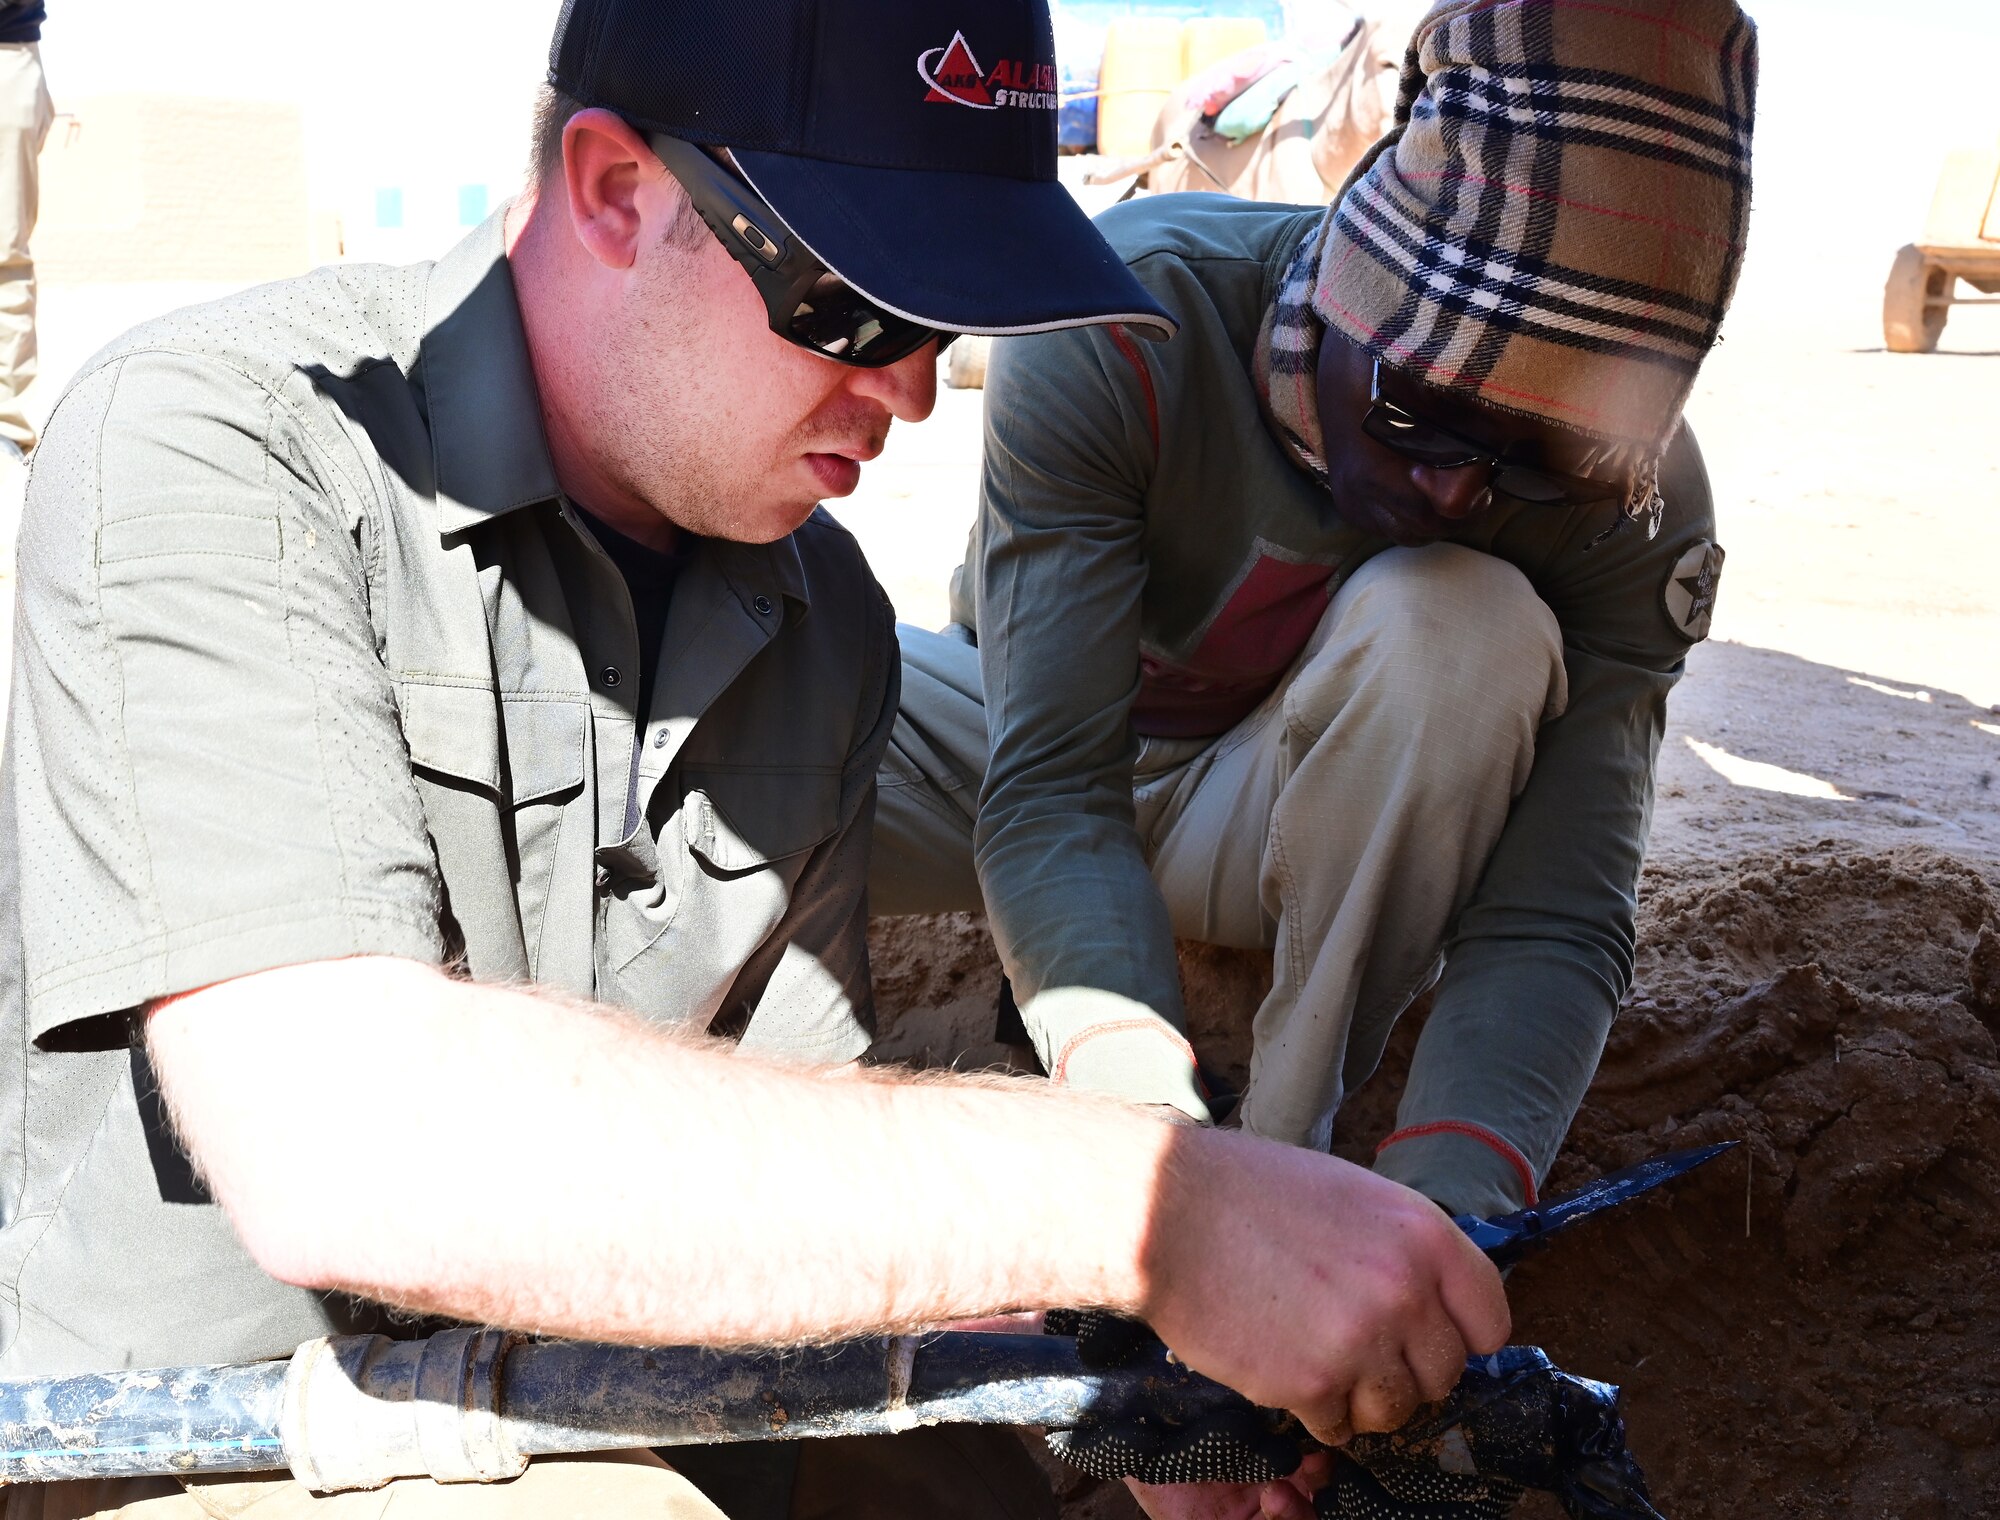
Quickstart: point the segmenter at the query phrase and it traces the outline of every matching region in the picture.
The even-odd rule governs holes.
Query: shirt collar
[[[432,267],[428,287],[422,366],[432,442],[441,534],[449,536],[527,506],[561,495],[544,433],[540,405],[518,300],[504,248],[505,204]],[[775,590],[801,614],[811,605],[807,576],[794,534],[766,545],[712,541],[732,582],[744,588]]]
[[[789,604],[788,621],[796,622],[810,608],[810,587],[795,533],[766,544],[747,544],[714,539],[704,541],[716,554],[720,568],[738,591],[739,598],[752,602],[757,591],[775,592]]]
[[[432,442],[441,534],[451,535],[524,506],[557,497],[559,489],[543,430],[540,403],[515,288],[504,250],[505,204],[431,268],[421,362]]]

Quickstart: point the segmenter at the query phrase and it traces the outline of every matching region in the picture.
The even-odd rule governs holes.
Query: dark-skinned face
[[[1496,498],[1490,487],[1491,468],[1481,463],[1447,471],[1419,464],[1369,437],[1361,425],[1370,406],[1372,356],[1329,327],[1320,350],[1317,386],[1329,486],[1335,513],[1350,525],[1410,547],[1438,541],[1490,509]],[[1587,445],[1578,435],[1539,420],[1495,411],[1425,385],[1385,366],[1381,380],[1384,395],[1413,413],[1490,447],[1495,454],[1526,443],[1540,449],[1539,463],[1558,472],[1579,472]]]

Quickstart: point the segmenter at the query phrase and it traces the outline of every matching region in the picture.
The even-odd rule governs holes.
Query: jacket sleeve
[[[1122,332],[1090,329],[996,342],[989,371],[975,594],[991,755],[975,835],[976,865],[996,940],[1042,1062],[1056,1080],[1208,1117],[1184,1027],[1175,947],[1164,901],[1152,877],[1134,822],[1130,712],[1140,677],[1140,617],[1146,574],[1144,498],[1154,459],[1139,345]]]
[[[1683,432],[1662,479],[1668,508],[1656,539],[1633,526],[1591,548],[1597,525],[1585,522],[1553,540],[1522,515],[1498,527],[1488,548],[1521,565],[1563,628],[1570,697],[1566,713],[1540,730],[1532,775],[1446,948],[1446,966],[1399,1111],[1398,1129],[1378,1154],[1377,1169],[1457,1210],[1491,1214],[1522,1207],[1547,1173],[1585,1094],[1632,974],[1637,896],[1668,694],[1681,676],[1690,639],[1669,617],[1665,588],[1714,536],[1707,472],[1691,436]]]

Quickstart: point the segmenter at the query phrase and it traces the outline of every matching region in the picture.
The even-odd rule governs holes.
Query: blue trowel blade
[[[1485,1219],[1459,1215],[1455,1221],[1470,1240],[1498,1264],[1510,1264],[1545,1238],[1597,1214],[1629,1202],[1701,1166],[1741,1143],[1732,1141],[1658,1157],[1618,1171],[1559,1198],[1506,1215]]]

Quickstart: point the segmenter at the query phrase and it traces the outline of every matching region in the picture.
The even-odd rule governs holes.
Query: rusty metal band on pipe
[[[526,1339],[494,1331],[454,1330],[418,1342],[347,1336],[308,1343],[289,1362],[118,1373],[56,1380],[0,1380],[0,1483],[287,1469],[317,1492],[369,1488],[398,1477],[432,1476],[444,1481],[493,1481],[517,1474],[530,1456],[662,1446],[890,1433],[940,1422],[1066,1426],[1095,1414],[1188,1419],[1238,1397],[1160,1356],[1113,1372],[1086,1369],[1068,1337],[956,1333],[872,1339],[791,1352],[721,1354],[694,1348],[634,1348]]]

